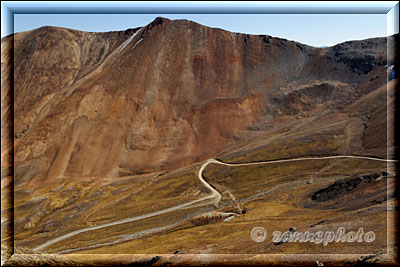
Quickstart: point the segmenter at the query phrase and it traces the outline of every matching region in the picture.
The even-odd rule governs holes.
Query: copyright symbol
[[[254,227],[251,232],[251,239],[256,242],[263,242],[267,237],[267,231],[262,227]]]

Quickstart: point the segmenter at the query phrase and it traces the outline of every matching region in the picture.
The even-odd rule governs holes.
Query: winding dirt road
[[[53,244],[76,235],[82,233],[103,228],[117,225],[144,219],[162,214],[181,209],[202,201],[210,199],[215,198],[214,194],[209,195],[196,200],[191,201],[175,206],[165,209],[146,214],[141,215],[133,217],[123,219],[112,222],[99,225],[85,228],[71,232],[62,236],[56,238],[48,241],[45,243],[33,249],[34,251],[38,251],[43,249]],[[208,205],[211,203],[205,203],[202,205]],[[214,201],[211,202],[214,203]]]
[[[243,166],[278,163],[287,162],[311,160],[322,160],[344,158],[351,158],[369,160],[388,162],[396,162],[396,160],[391,160],[362,156],[353,156],[344,155],[340,156],[314,157],[299,158],[278,160],[273,160],[260,162],[238,163],[226,163],[212,158],[207,160],[200,168],[198,174],[199,180],[211,191],[210,195],[172,207],[150,213],[137,216],[123,219],[112,222],[90,227],[89,227],[74,231],[56,238],[48,241],[32,250],[39,251],[51,245],[76,235],[86,232],[126,223],[148,218],[151,217],[170,212],[185,208],[187,208],[192,205],[209,199],[213,199],[211,202],[217,208],[222,196],[220,193],[208,183],[204,180],[203,173],[206,167],[210,164],[218,164],[226,166]],[[210,202],[198,204],[196,206],[210,205]]]

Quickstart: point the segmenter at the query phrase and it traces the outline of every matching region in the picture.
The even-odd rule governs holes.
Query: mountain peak
[[[150,28],[155,27],[155,26],[164,24],[165,22],[169,22],[170,20],[166,18],[162,17],[157,17],[149,24]]]

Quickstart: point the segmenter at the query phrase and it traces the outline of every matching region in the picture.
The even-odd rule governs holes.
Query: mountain
[[[325,103],[333,110],[339,108],[385,83],[386,38],[344,43],[330,48],[320,49],[268,36],[236,34],[221,30],[208,28],[190,21],[158,18],[147,26],[122,32],[88,33],[53,27],[45,27],[15,35],[14,105],[16,182],[52,181],[66,177],[115,177],[178,168],[207,158],[224,148],[256,134],[253,130],[270,129],[283,120],[297,119],[290,117],[318,113],[318,104]]]
[[[2,142],[2,163],[2,177],[10,177],[13,168],[16,204],[16,237],[18,244],[31,248],[44,242],[56,233],[60,235],[88,225],[110,222],[129,213],[149,211],[190,200],[194,195],[203,196],[208,192],[195,176],[200,163],[212,157],[231,163],[310,157],[353,155],[377,158],[393,157],[393,146],[387,127],[394,124],[394,117],[388,112],[394,105],[393,91],[387,89],[398,81],[387,82],[387,52],[388,38],[376,38],[342,43],[331,47],[318,48],[266,35],[241,34],[204,26],[191,21],[157,18],[147,26],[115,32],[93,33],[48,26],[2,38],[2,141],[10,134],[9,120],[12,115],[14,152],[6,142]],[[227,191],[247,199],[257,188],[241,190],[248,182],[221,182],[216,177],[246,176],[257,171],[248,168],[240,174],[211,166],[205,174],[214,189],[222,193],[222,203],[231,203]],[[370,171],[381,173],[383,166],[368,167],[352,161],[353,175]],[[321,209],[325,205],[299,200],[305,208]],[[364,188],[376,192],[382,188],[365,181]],[[311,183],[316,192],[328,186],[327,181],[320,184]],[[367,198],[369,202],[382,201],[382,194]],[[124,196],[128,188],[138,193]],[[362,208],[365,203],[359,202],[354,208]],[[145,196],[140,195],[144,188],[149,188]],[[319,173],[329,165],[319,166]],[[119,212],[116,206],[125,208]],[[138,206],[131,204],[133,198]]]

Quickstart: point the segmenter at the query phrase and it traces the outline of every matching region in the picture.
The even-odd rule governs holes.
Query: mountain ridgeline
[[[359,149],[374,149],[374,143],[385,145],[385,135],[375,138],[369,129],[385,127],[379,116],[385,116],[352,104],[361,101],[386,84],[387,37],[341,43],[332,47],[318,48],[266,35],[241,34],[204,26],[191,21],[157,18],[147,26],[118,32],[93,33],[48,26],[27,32],[18,33],[2,39],[2,88],[11,89],[10,70],[14,59],[14,161],[16,186],[27,183],[42,183],[64,178],[79,179],[112,178],[175,169],[204,160],[237,143],[302,119],[317,117],[324,112],[344,112],[357,110],[367,126]],[[2,99],[2,107],[10,106],[10,91]],[[14,45],[14,56],[4,53]],[[386,97],[380,102],[385,105]],[[11,109],[4,109],[9,114]]]

